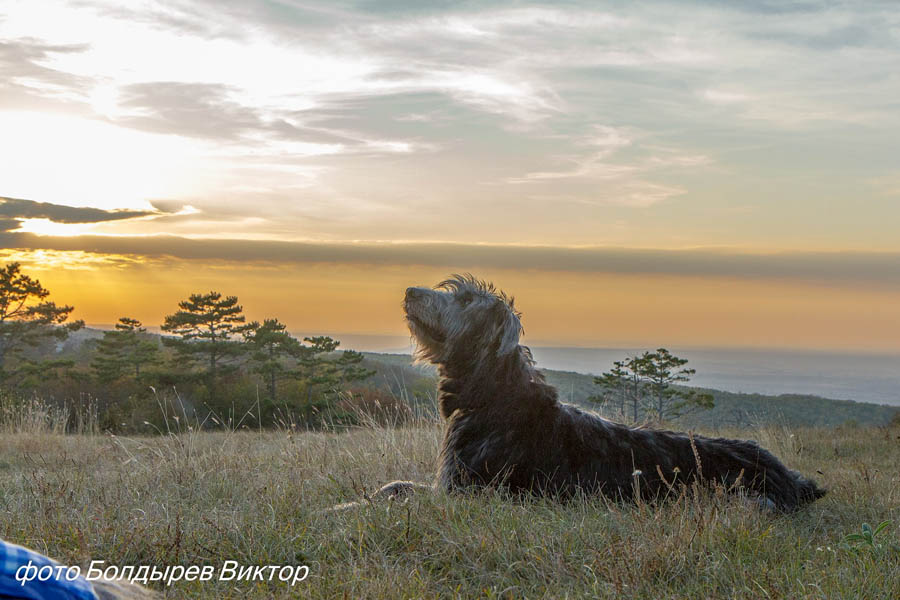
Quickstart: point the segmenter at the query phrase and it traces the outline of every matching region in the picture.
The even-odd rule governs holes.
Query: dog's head
[[[502,357],[516,350],[522,330],[519,313],[514,309],[513,299],[495,289],[493,285],[476,279],[470,275],[455,275],[432,288],[411,287],[406,290],[404,305],[407,321],[411,332],[417,341],[419,358],[441,364],[446,363],[461,352],[488,360],[494,357]]]

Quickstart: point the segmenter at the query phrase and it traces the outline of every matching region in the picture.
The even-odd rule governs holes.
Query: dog
[[[440,414],[446,422],[439,459],[436,488],[450,492],[488,487],[501,487],[512,493],[570,498],[579,493],[605,495],[616,500],[661,500],[676,486],[698,482],[721,484],[726,490],[747,495],[766,507],[784,512],[794,511],[827,493],[810,480],[784,466],[773,454],[752,441],[696,436],[678,432],[628,427],[559,401],[557,394],[535,367],[529,348],[518,344],[523,327],[513,299],[489,284],[470,275],[455,275],[432,288],[408,287],[403,304],[409,328],[417,343],[416,358],[436,365],[440,376],[438,401]],[[402,496],[416,489],[411,482],[393,482],[377,493],[387,497]]]

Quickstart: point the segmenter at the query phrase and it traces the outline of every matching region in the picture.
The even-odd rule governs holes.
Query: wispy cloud
[[[868,181],[869,185],[883,195],[890,196],[900,196],[900,170],[893,170],[872,178]]]
[[[62,44],[30,38],[21,38],[14,40],[5,40],[0,36],[0,110],[18,109],[23,107],[51,110],[77,112],[77,106],[85,102],[84,91],[92,85],[94,79],[47,66],[58,55],[84,52],[89,46],[84,43]]]
[[[533,181],[587,177],[606,179],[622,177],[635,170],[635,166],[610,164],[603,162],[621,148],[631,145],[632,139],[626,132],[609,126],[594,126],[595,134],[583,139],[578,143],[583,149],[581,154],[559,157],[559,161],[573,164],[570,168],[554,171],[540,171],[528,173],[521,177],[516,177],[506,180],[511,183],[525,183]]]
[[[544,184],[543,199],[553,198],[553,191],[545,188],[560,181],[595,187],[590,195],[572,196],[565,190],[556,193],[556,198],[592,205],[610,205],[645,208],[686,193],[684,189],[676,186],[666,185],[647,180],[655,171],[658,175],[668,169],[684,169],[704,166],[712,162],[706,155],[686,154],[675,149],[636,143],[637,135],[626,130],[607,126],[595,126],[593,134],[583,139],[578,143],[581,153],[554,158],[553,162],[568,165],[558,170],[530,172],[522,176],[508,178],[505,182],[513,184]],[[615,155],[626,147],[633,150],[627,158],[620,158]]]
[[[702,91],[701,96],[705,99],[711,102],[725,104],[746,102],[752,100],[752,97],[744,93],[733,91],[710,89]]]

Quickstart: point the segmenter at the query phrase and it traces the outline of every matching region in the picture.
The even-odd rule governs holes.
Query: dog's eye
[[[458,299],[459,303],[464,307],[471,303],[473,300],[473,296],[471,295],[463,295],[465,296],[460,296]]]

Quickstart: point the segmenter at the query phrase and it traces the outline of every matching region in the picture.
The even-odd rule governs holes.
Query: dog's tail
[[[806,478],[798,474],[797,478],[799,506],[811,503],[823,497],[827,494],[827,489],[821,488],[817,485],[815,481]]]

